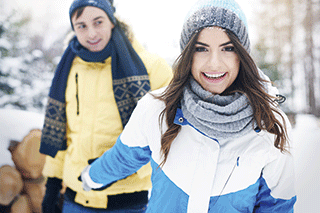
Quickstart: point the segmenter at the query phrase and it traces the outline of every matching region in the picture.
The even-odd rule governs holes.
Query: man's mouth
[[[100,39],[97,40],[89,41],[87,42],[91,45],[96,45],[102,40]]]

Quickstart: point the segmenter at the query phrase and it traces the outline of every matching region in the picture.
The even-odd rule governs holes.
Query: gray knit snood
[[[181,103],[181,108],[184,116],[190,124],[211,138],[219,139],[234,138],[245,134],[254,128],[253,125],[254,119],[252,109],[246,96],[240,93],[236,93],[226,96],[215,95],[205,90],[191,77],[190,84],[185,87],[183,93],[183,97]]]

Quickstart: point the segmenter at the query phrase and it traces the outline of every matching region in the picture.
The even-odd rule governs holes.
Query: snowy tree
[[[40,35],[35,36],[31,36],[28,31],[28,24],[31,17],[20,15],[12,10],[9,15],[4,13],[0,16],[0,52],[1,56],[0,63],[0,107],[5,108],[14,108],[26,110],[42,112],[44,109],[55,66],[54,57],[61,54],[62,46],[64,44],[54,46],[53,48],[47,50],[42,47],[43,39]]]
[[[320,50],[320,43],[318,38],[320,34],[320,22],[319,18],[320,6],[320,0],[285,0],[281,1],[275,0],[259,0],[259,16],[255,18],[258,31],[258,41],[255,47],[254,52],[258,60],[258,64],[269,76],[271,80],[275,82],[281,93],[287,97],[287,101],[285,105],[287,111],[302,112],[307,112],[319,116],[320,114],[320,75],[316,70],[320,68],[319,60]]]
[[[308,111],[315,115],[320,116],[320,106],[317,106],[317,102],[320,104],[319,100],[317,101],[317,97],[320,98],[318,93],[316,93],[317,89],[316,88],[320,89],[319,84],[317,84],[316,68],[317,64],[319,67],[319,56],[317,60],[316,53],[317,52],[319,53],[320,46],[316,47],[315,40],[319,38],[319,32],[316,32],[316,26],[319,25],[319,1],[308,0],[304,1],[306,7],[306,14],[303,21],[303,25],[305,30],[305,45],[306,43],[305,52],[304,63],[305,73],[306,85],[307,91]]]

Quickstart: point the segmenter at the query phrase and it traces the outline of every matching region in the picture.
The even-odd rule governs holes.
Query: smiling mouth
[[[203,73],[204,76],[210,79],[218,79],[222,78],[226,75],[226,71],[225,73],[213,74]]]

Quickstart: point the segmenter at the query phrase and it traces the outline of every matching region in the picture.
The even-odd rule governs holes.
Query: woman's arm
[[[150,98],[154,98],[149,94],[148,94],[139,101],[136,107],[122,133],[118,138],[116,144],[109,150],[96,160],[83,171],[81,177],[85,187],[97,189],[98,188],[108,186],[118,180],[123,179],[140,169],[141,167],[149,162],[151,157],[151,152],[148,141],[147,135],[152,134],[150,130],[150,120],[152,116],[150,116]],[[157,121],[157,117],[153,119]],[[149,113],[145,112],[149,110]]]
[[[90,165],[83,170],[81,176],[83,183],[84,189],[89,189],[85,187],[87,186],[91,189],[106,188],[105,186],[109,186],[113,183],[119,180],[123,179],[132,174],[138,170],[144,165],[150,161],[151,153],[149,147],[130,147],[126,145],[121,142],[120,136],[117,141],[115,145],[111,149],[107,151]]]

